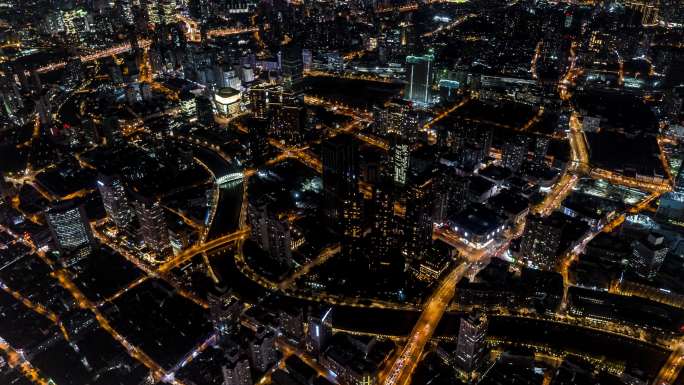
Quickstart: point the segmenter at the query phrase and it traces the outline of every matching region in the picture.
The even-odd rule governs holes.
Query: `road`
[[[462,263],[443,278],[438,287],[428,300],[420,317],[413,329],[406,344],[399,355],[390,367],[390,369],[383,381],[378,381],[388,385],[404,385],[410,383],[411,377],[423,353],[425,347],[431,338],[445,311],[453,298],[458,281],[463,277],[470,267],[470,263]]]
[[[23,353],[14,349],[7,341],[0,337],[0,351],[4,352],[9,366],[16,369],[29,380],[34,383],[40,385],[51,385],[51,382],[42,375],[39,370],[32,365],[26,358]]]
[[[337,254],[341,251],[341,247],[339,243],[332,246],[326,248],[319,253],[319,255],[314,258],[306,264],[302,266],[286,279],[279,283],[278,286],[280,290],[285,290],[289,289],[292,284],[299,278],[309,273],[311,269],[324,263]]]
[[[651,385],[669,385],[673,384],[684,366],[684,338],[682,338],[675,349],[672,352]]]

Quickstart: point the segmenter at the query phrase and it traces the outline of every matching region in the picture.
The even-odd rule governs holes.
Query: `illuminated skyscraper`
[[[81,255],[89,254],[93,241],[90,225],[83,206],[71,201],[53,207],[46,212],[45,216],[55,242],[57,246],[62,253],[70,253],[75,252]]]
[[[164,24],[172,24],[177,21],[176,16],[176,6],[177,8],[176,0],[160,0],[159,3],[160,21]]]
[[[225,361],[221,367],[221,369],[223,376],[223,385],[252,385],[253,383],[251,375],[250,366],[247,358],[239,348],[238,346],[232,346],[225,354]]]
[[[528,137],[519,135],[510,139],[504,144],[502,156],[502,166],[507,168],[513,171],[517,171],[526,159],[528,152]]]
[[[134,212],[127,197],[126,192],[120,177],[115,175],[110,175],[100,174],[97,181],[97,186],[100,193],[105,210],[108,216],[114,223],[119,230],[130,230],[132,224],[134,219]]]
[[[293,263],[292,259],[291,236],[290,225],[287,218],[280,218],[276,206],[276,199],[270,195],[261,196],[256,202],[249,202],[248,209],[248,216],[251,227],[251,237],[261,249],[267,252],[272,258],[285,265],[290,265]]]
[[[284,49],[281,55],[281,62],[283,82],[285,88],[295,91],[301,91],[301,84],[303,80],[303,72],[304,66],[301,46],[291,44]]]
[[[421,175],[413,178],[407,186],[406,199],[406,210],[404,234],[404,243],[402,251],[407,263],[411,264],[422,259],[432,243],[432,238],[433,224],[432,219],[434,200],[432,181],[427,175]]]
[[[394,183],[399,186],[404,186],[407,181],[409,171],[410,159],[410,154],[409,143],[401,135],[396,134],[391,136],[390,141],[390,149],[392,173]]]
[[[307,319],[308,327],[307,331],[306,346],[307,350],[317,355],[323,351],[333,334],[332,327],[332,308],[323,309],[321,313],[315,312],[310,313]]]
[[[406,71],[408,83],[404,92],[405,99],[415,102],[425,104],[430,104],[432,100],[430,89],[432,85],[434,66],[434,55],[429,54],[422,56],[408,56],[406,59]]]
[[[212,322],[215,331],[222,337],[230,336],[237,331],[239,323],[239,317],[242,311],[242,304],[233,297],[226,287],[216,287],[214,291],[210,291],[207,296],[209,307],[209,317]]]
[[[79,44],[83,38],[85,33],[90,30],[90,25],[88,19],[88,12],[81,8],[77,8],[72,10],[64,12],[63,15],[65,30],[67,37],[72,43]]]
[[[373,195],[374,220],[371,235],[371,244],[370,269],[374,272],[383,272],[390,273],[403,271],[404,263],[396,249],[397,235],[397,225],[394,213],[394,186],[391,180],[386,177],[381,177],[381,181],[374,186]]]
[[[650,279],[655,278],[668,253],[669,249],[665,243],[662,235],[655,233],[650,233],[645,239],[634,241],[632,255],[628,264],[629,268],[637,274],[645,278]]]
[[[273,331],[260,326],[256,332],[255,338],[250,345],[250,355],[252,366],[255,369],[259,371],[264,372],[270,368],[277,360],[277,356],[275,342],[276,335]]]
[[[358,145],[352,136],[342,134],[325,141],[321,144],[322,174],[324,193],[324,209],[325,215],[333,227],[338,229],[341,227],[342,209],[342,202],[355,191],[358,191],[359,160],[358,149]]]
[[[138,220],[140,227],[140,234],[149,254],[155,262],[163,260],[171,254],[171,247],[166,219],[163,209],[158,200],[138,194],[135,204]]]
[[[532,165],[535,169],[542,170],[546,165],[546,157],[550,141],[549,137],[543,136],[538,136],[535,140],[533,151]]]
[[[358,145],[353,136],[341,134],[322,143],[321,149],[323,170],[324,206],[324,213],[332,228],[342,234],[342,252],[346,259],[350,260],[359,256],[360,242],[362,235],[362,197],[358,189],[359,167]]]
[[[533,215],[528,216],[520,247],[521,255],[528,263],[537,268],[547,270],[553,269],[557,262],[558,257],[557,252],[560,246],[564,223],[562,219],[564,215],[556,212],[548,217]]]
[[[488,321],[485,314],[480,313],[474,313],[461,319],[456,349],[454,353],[454,359],[458,368],[466,372],[471,372],[476,369],[483,359],[485,351],[485,341],[488,324]]]

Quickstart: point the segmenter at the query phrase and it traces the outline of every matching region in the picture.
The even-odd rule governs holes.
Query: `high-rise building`
[[[359,162],[358,145],[350,135],[341,134],[323,142],[321,146],[322,170],[322,175],[324,194],[323,202],[325,215],[332,227],[337,230],[341,230],[342,211],[344,201],[358,189],[359,167]]]
[[[140,227],[139,231],[148,253],[149,262],[158,262],[162,261],[171,254],[171,247],[168,229],[164,211],[157,199],[139,194],[137,194],[135,203],[136,213]]]
[[[563,215],[555,212],[547,217],[532,215],[528,216],[524,233],[522,237],[521,245],[520,249],[522,257],[527,263],[535,267],[545,270],[550,270],[554,268],[560,256],[557,255],[561,241],[564,226]]]
[[[450,210],[450,205],[452,189],[452,174],[446,169],[436,174],[433,180],[434,200],[434,204],[432,218],[433,223],[440,224],[446,223]]]
[[[158,8],[160,15],[160,21],[164,24],[168,24],[166,25],[172,24],[176,22],[176,6],[177,8],[176,0],[159,0],[159,8]]]
[[[684,23],[684,10],[679,0],[661,0],[659,7],[659,18],[660,22],[666,25],[678,26],[681,27]]]
[[[223,377],[223,381],[222,385],[253,385],[250,366],[246,356],[243,353],[237,346],[232,346],[225,354],[225,361],[221,367]]]
[[[664,242],[664,237],[656,233],[651,233],[644,239],[638,240],[633,243],[632,255],[628,263],[629,268],[640,276],[649,279],[655,278],[669,250],[668,246]]]
[[[71,10],[70,10],[63,13],[63,18],[65,30],[67,37],[72,43],[79,44],[84,37],[84,34],[90,30],[90,25],[88,19],[88,12],[81,8],[76,8]]]
[[[270,124],[270,133],[275,137],[291,145],[299,144],[303,136],[303,132],[306,119],[306,110],[300,99],[291,93],[280,93],[280,97],[269,100]]]
[[[105,211],[109,217],[119,230],[126,231],[130,230],[134,220],[134,211],[129,201],[123,184],[121,178],[117,175],[108,175],[101,173],[98,177],[97,186],[101,196]]]
[[[62,253],[71,254],[71,253],[83,256],[90,253],[93,241],[90,225],[83,206],[72,201],[70,201],[54,206],[45,212],[45,216],[54,240],[57,246]]]
[[[485,314],[481,313],[473,313],[466,317],[461,318],[457,343],[454,355],[454,359],[457,367],[466,372],[471,372],[476,370],[484,357],[485,349],[485,341],[488,325],[488,321]]]
[[[107,146],[114,147],[120,147],[125,144],[125,140],[121,131],[120,126],[119,120],[114,116],[105,116],[102,120],[102,129]]]
[[[277,355],[275,343],[276,334],[272,331],[263,327],[259,327],[256,332],[255,338],[250,342],[250,356],[252,367],[257,370],[263,372],[269,369],[277,360]]]
[[[434,68],[434,55],[429,54],[422,56],[406,56],[406,73],[408,77],[408,82],[403,96],[408,100],[423,104],[430,104],[432,101],[431,92],[430,92],[432,85]]]
[[[207,296],[209,307],[210,318],[216,332],[223,337],[231,336],[238,329],[239,321],[239,317],[242,311],[242,304],[232,296],[230,292],[222,287],[213,292],[209,292]]]
[[[52,113],[52,107],[49,98],[44,94],[42,93],[34,97],[35,108],[37,113],[39,117],[39,120],[42,125],[47,125],[51,124],[53,120]]]
[[[273,87],[260,85],[251,88],[248,93],[250,104],[250,109],[255,118],[266,119],[269,115],[269,106],[272,100],[276,99],[278,91]]]
[[[383,176],[379,182],[374,186],[373,193],[373,201],[374,219],[371,234],[371,239],[370,268],[372,272],[379,272],[390,273],[403,271],[404,263],[396,249],[397,235],[397,226],[394,213],[394,187],[389,178]]]
[[[384,136],[391,134],[396,134],[407,140],[411,143],[415,142],[419,133],[419,116],[417,112],[413,107],[413,102],[400,99],[394,99],[382,107],[378,107],[374,112],[375,128],[376,135]]]
[[[359,162],[358,145],[353,136],[341,134],[322,143],[321,149],[322,154],[324,200],[324,211],[327,219],[334,230],[342,234],[342,253],[346,260],[356,260],[360,253],[360,246],[362,235],[362,207],[363,199],[358,187],[359,173]]]
[[[397,186],[404,186],[406,183],[409,175],[410,157],[410,149],[408,141],[399,135],[396,134],[391,136],[390,141],[390,149],[392,173],[394,182]]]
[[[115,0],[115,9],[121,20],[127,25],[132,25],[134,22],[134,18],[132,4],[132,0]]]
[[[205,127],[209,127],[213,126],[214,122],[214,113],[212,104],[210,99],[204,95],[200,95],[195,97],[195,102],[197,118],[197,122]]]
[[[151,24],[160,24],[161,21],[160,16],[158,0],[141,0],[140,3],[142,9],[148,22]]]
[[[408,264],[412,265],[424,257],[432,242],[433,223],[432,219],[434,199],[433,191],[432,180],[427,174],[422,174],[413,177],[407,186],[406,191],[406,209],[404,235],[404,244],[402,249],[402,253]]]
[[[503,147],[502,160],[502,165],[507,168],[513,171],[517,171],[526,159],[528,152],[528,137],[520,135],[517,135],[505,143]]]
[[[281,65],[283,82],[284,88],[297,92],[301,91],[301,89],[303,78],[303,71],[304,67],[302,51],[301,47],[295,44],[290,44],[281,52]]]
[[[302,309],[298,307],[287,307],[280,310],[278,320],[280,329],[284,336],[299,341],[304,337],[304,322]]]
[[[248,216],[251,227],[251,239],[256,242],[259,247],[280,263],[284,265],[290,265],[293,263],[292,256],[292,241],[290,224],[286,218],[280,218],[279,213],[275,207],[276,199],[270,195],[266,195],[261,197],[254,202],[250,201],[248,205]]]
[[[266,119],[254,118],[248,118],[245,123],[248,130],[248,139],[249,157],[253,165],[258,166],[262,164],[268,158],[269,154],[268,131],[268,122]]]
[[[324,309],[319,309],[319,311],[313,311],[308,315],[307,320],[308,326],[307,331],[306,346],[307,350],[315,354],[316,356],[323,352],[328,343],[329,339],[333,336],[332,325],[332,308],[328,308]]]
[[[535,169],[540,170],[544,169],[546,166],[546,157],[550,141],[549,137],[543,136],[538,136],[535,140],[533,151],[532,165]]]
[[[0,173],[0,199],[7,199],[11,197],[12,195],[12,188],[6,179],[4,174],[1,170]]]

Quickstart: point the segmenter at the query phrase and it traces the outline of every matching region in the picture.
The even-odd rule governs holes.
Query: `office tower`
[[[456,348],[454,355],[456,366],[460,369],[466,372],[471,372],[476,370],[484,357],[485,351],[485,341],[488,325],[488,321],[485,314],[481,313],[472,313],[466,317],[462,318],[460,322],[459,333]]]
[[[390,273],[403,271],[403,262],[396,251],[396,236],[397,226],[394,213],[394,187],[391,179],[382,175],[380,181],[374,186],[373,193],[373,200],[374,218],[371,236],[370,270],[373,272],[381,272]]]
[[[633,243],[632,255],[627,266],[638,275],[647,279],[653,279],[657,274],[669,250],[669,248],[664,243],[664,237],[656,233],[651,233],[644,239],[638,240]]]
[[[307,322],[308,326],[307,330],[306,347],[307,350],[317,356],[322,353],[333,334],[332,327],[332,308],[328,308],[324,309],[319,309],[311,311],[307,318]]]
[[[246,356],[243,353],[237,346],[232,346],[225,354],[225,361],[221,367],[223,377],[223,381],[222,385],[253,385],[250,366]]]
[[[284,265],[290,265],[293,263],[292,256],[292,245],[290,224],[286,218],[281,218],[277,210],[275,197],[271,195],[260,196],[256,201],[250,201],[248,205],[248,216],[251,227],[251,239],[256,242],[259,247],[270,255],[275,260]]]
[[[109,217],[119,230],[125,231],[130,230],[134,219],[134,211],[129,201],[123,184],[121,178],[117,175],[109,175],[101,173],[98,177],[97,186],[101,196],[105,211]]]
[[[55,206],[46,211],[45,216],[54,240],[61,253],[73,253],[82,256],[86,255],[90,253],[93,241],[90,225],[83,206],[73,201],[69,201]]]
[[[276,337],[274,332],[263,327],[259,327],[256,332],[255,338],[250,342],[250,357],[253,368],[259,371],[264,372],[270,368],[277,360],[277,355],[275,343],[275,339]]]
[[[426,174],[422,174],[411,179],[406,189],[406,208],[403,253],[407,263],[410,265],[424,257],[432,242],[433,223],[432,218],[434,199],[432,180]]]
[[[154,198],[138,194],[135,203],[136,213],[140,227],[139,229],[142,240],[144,243],[150,257],[150,262],[161,262],[171,254],[171,247],[169,237],[168,228],[164,212],[158,200]]]
[[[221,337],[226,337],[231,335],[238,330],[239,321],[239,317],[242,311],[242,304],[232,296],[230,292],[222,286],[214,292],[209,291],[207,298],[209,306],[209,317],[213,325],[214,329]]]
[[[520,249],[522,257],[528,264],[543,270],[549,270],[553,269],[557,262],[559,257],[557,254],[560,245],[563,229],[565,223],[562,219],[563,215],[555,212],[551,216],[545,217],[534,215],[528,216],[524,233],[522,237],[521,245]]]
[[[526,159],[528,152],[528,140],[527,136],[517,135],[504,144],[502,156],[502,166],[507,168],[513,171],[517,171]]]
[[[434,56],[431,54],[421,56],[406,56],[406,73],[408,77],[408,81],[404,93],[404,98],[417,103],[426,104],[430,104],[432,100],[430,90],[431,90],[434,67]]]
[[[391,166],[393,171],[392,174],[394,182],[397,186],[403,186],[406,184],[409,172],[410,160],[410,149],[408,141],[401,136],[396,134],[395,134],[390,137],[390,146]]]
[[[301,91],[302,86],[304,65],[303,61],[302,50],[300,46],[294,44],[290,44],[281,52],[281,63],[283,84],[286,89],[296,92]]]

